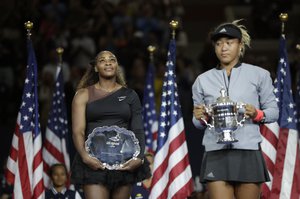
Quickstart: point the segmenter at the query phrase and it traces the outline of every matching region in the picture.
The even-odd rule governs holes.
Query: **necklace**
[[[110,89],[103,88],[99,82],[98,84],[100,89],[106,92],[110,92],[109,93],[114,91],[116,88],[117,84],[115,83],[114,82],[114,86]]]

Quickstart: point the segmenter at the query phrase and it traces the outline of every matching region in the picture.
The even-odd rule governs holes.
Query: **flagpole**
[[[56,72],[56,79],[58,75],[60,71],[61,69],[62,71],[62,67],[63,63],[62,57],[64,50],[64,49],[65,48],[60,47],[56,48],[56,50],[58,57],[58,66]]]
[[[157,139],[158,123],[156,109],[155,97],[154,78],[155,71],[154,66],[154,52],[156,51],[156,47],[151,45],[150,44],[147,48],[147,49],[149,53],[149,65],[147,71],[145,85],[144,89],[143,108],[143,114],[144,126],[146,142],[145,151],[146,153],[155,154],[155,153],[157,146]]]
[[[62,66],[62,57],[64,50],[64,48],[60,47],[59,46],[56,50],[56,51],[58,55],[59,63],[58,62],[59,66]]]
[[[173,19],[170,23],[170,26],[172,30],[172,39],[175,39],[176,31],[177,27],[178,29],[178,23],[179,25],[178,21],[174,20]]]
[[[28,41],[31,40],[31,35],[32,35],[31,31],[33,27],[33,23],[30,21],[28,21],[24,23],[25,28],[27,31],[27,37]],[[38,85],[36,84],[37,82],[37,78],[36,76],[34,77],[35,85]],[[35,94],[37,93],[37,86],[35,86]],[[38,121],[38,117],[35,117],[36,123],[36,125]],[[37,97],[35,96],[35,100],[36,98],[35,102],[37,105]],[[38,115],[38,111],[35,112],[36,116]],[[37,70],[35,66],[34,68],[35,72],[37,72],[36,70]],[[38,73],[34,73],[36,74]],[[36,108],[35,110],[37,110]]]
[[[30,21],[28,21],[24,23],[25,27],[27,31],[27,36],[29,40],[30,38],[32,34],[31,35],[31,30],[33,27],[33,23]]]
[[[153,57],[155,50],[156,52],[156,47],[151,45],[149,45],[147,49],[149,53],[150,62],[153,63],[154,61],[154,55]]]
[[[281,25],[281,33],[284,37],[285,35],[285,22],[287,22],[288,18],[288,14],[286,13],[281,13],[279,16],[280,20],[282,24]]]

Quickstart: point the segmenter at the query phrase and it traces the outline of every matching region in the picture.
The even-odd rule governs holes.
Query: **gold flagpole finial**
[[[28,21],[24,23],[24,25],[27,31],[27,37],[29,38],[31,35],[31,30],[33,27],[33,23],[30,21]]]
[[[288,14],[286,13],[281,13],[279,16],[280,19],[282,23],[281,28],[281,33],[284,34],[285,30],[285,22],[287,22],[288,18]]]
[[[175,32],[178,27],[178,23],[179,25],[178,21],[174,20],[173,19],[170,23],[170,26],[172,30],[172,38],[175,39],[175,35],[176,33]]]
[[[60,65],[61,63],[62,65],[62,55],[64,51],[65,50],[61,47],[58,47],[56,50],[56,51],[58,55]]]
[[[156,49],[156,47],[151,45],[150,44],[147,48],[148,51],[150,55],[150,60],[152,63],[153,59],[153,55]]]

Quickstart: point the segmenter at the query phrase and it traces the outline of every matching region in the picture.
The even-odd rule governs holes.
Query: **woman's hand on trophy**
[[[256,108],[252,105],[250,104],[246,104],[245,107],[245,111],[244,113],[246,118],[250,118],[253,119],[257,116],[257,112]]]
[[[143,164],[143,160],[139,158],[135,158],[135,157],[131,159],[122,165],[122,167],[117,170],[122,170],[133,171],[137,168],[141,166]]]
[[[204,105],[195,105],[193,111],[194,117],[198,120],[203,119],[207,119],[207,114],[206,109]]]
[[[86,164],[91,168],[94,170],[98,170],[99,169],[104,170],[105,168],[105,167],[102,163],[101,161],[94,157],[88,156],[90,155],[84,155],[86,156],[82,157],[82,161]]]

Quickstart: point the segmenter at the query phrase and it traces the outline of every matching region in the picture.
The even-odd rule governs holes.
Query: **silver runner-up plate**
[[[87,139],[85,142],[85,148],[88,153],[92,157],[96,158],[102,162],[105,167],[110,170],[116,170],[122,167],[124,163],[138,156],[140,152],[139,142],[135,135],[132,131],[116,126],[104,126],[102,127],[98,127],[93,130],[91,134],[89,134]]]

